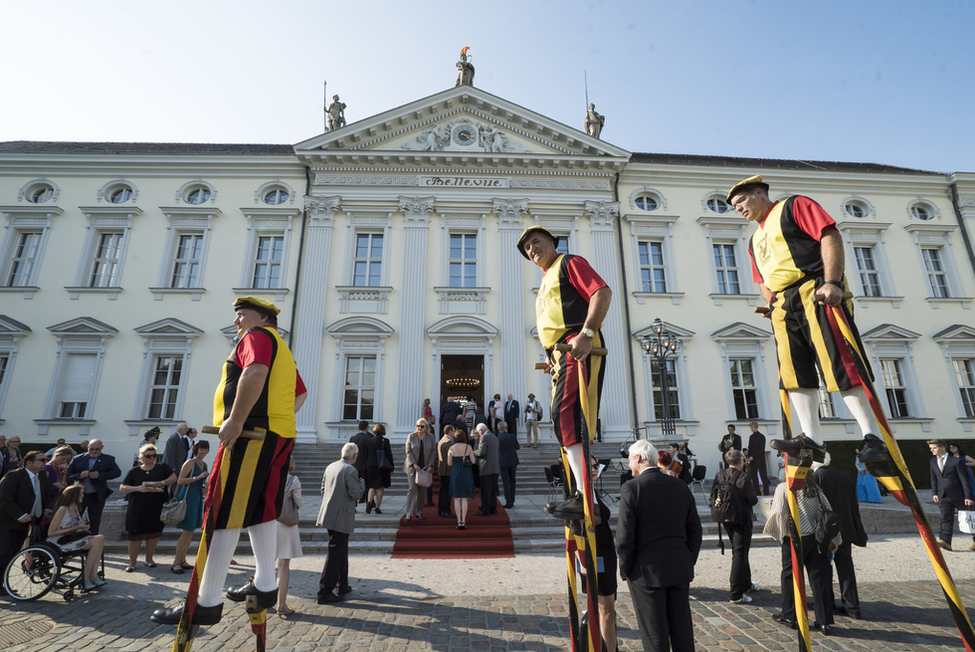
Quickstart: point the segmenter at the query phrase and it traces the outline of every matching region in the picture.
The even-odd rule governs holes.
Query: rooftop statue
[[[469,62],[469,58],[467,54],[469,47],[465,47],[461,50],[460,59],[455,66],[459,72],[455,86],[466,85],[473,86],[473,82],[475,71],[474,66]]]
[[[328,131],[332,131],[346,125],[346,120],[344,116],[344,111],[346,104],[339,101],[339,95],[333,95],[333,102],[327,107],[327,121]]]
[[[588,135],[598,138],[605,123],[605,117],[597,112],[596,112],[594,104],[590,103],[588,111],[585,120],[585,130]]]

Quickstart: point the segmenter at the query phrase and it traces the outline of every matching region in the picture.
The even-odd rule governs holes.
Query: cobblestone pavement
[[[394,560],[382,555],[352,557],[353,591],[340,605],[316,605],[313,599],[322,562],[320,556],[294,559],[289,604],[299,612],[285,620],[269,615],[268,650],[338,650],[419,651],[432,650],[564,650],[568,648],[564,558],[559,555],[519,555],[513,559],[431,560]],[[136,652],[171,649],[175,629],[148,622],[150,611],[164,604],[177,604],[189,577],[170,574],[164,563],[126,575],[122,556],[105,557],[109,584],[99,593],[80,596],[68,604],[54,594],[33,603],[0,602],[0,645],[5,651],[90,652],[101,650]],[[837,616],[835,634],[828,638],[813,632],[814,650],[955,650],[964,649],[917,536],[877,538],[867,549],[855,549],[864,621]],[[796,650],[796,633],[773,622],[770,615],[778,610],[778,548],[768,547],[752,550],[753,578],[762,585],[751,605],[728,604],[727,580],[730,555],[722,557],[717,550],[703,550],[692,589],[692,609],[698,650]],[[193,650],[253,650],[253,640],[242,606],[227,602],[222,623],[202,630]],[[975,601],[975,552],[946,553],[962,596],[970,609]],[[641,650],[630,598],[623,585],[617,602],[620,650]],[[251,559],[242,556],[228,575],[228,586],[243,583],[252,572]]]

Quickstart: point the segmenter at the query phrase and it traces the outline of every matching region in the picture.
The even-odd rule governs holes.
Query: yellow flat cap
[[[244,296],[236,299],[233,305],[234,309],[241,307],[248,308],[271,315],[278,315],[281,311],[276,305],[262,298],[251,296]]]
[[[769,189],[769,185],[763,181],[763,177],[759,175],[755,175],[737,183],[730,190],[727,196],[727,202],[730,203],[735,195],[753,190],[753,187],[762,187],[767,192]]]

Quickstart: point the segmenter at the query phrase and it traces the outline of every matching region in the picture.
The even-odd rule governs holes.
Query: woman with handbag
[[[374,510],[378,514],[382,514],[380,507],[383,499],[384,489],[391,487],[391,471],[395,468],[389,442],[385,436],[386,430],[383,424],[377,424],[372,428],[373,436],[366,443],[365,453],[366,457],[366,486],[368,490],[367,514]]]
[[[451,467],[450,480],[451,493],[454,511],[457,518],[457,530],[466,530],[466,518],[469,506],[469,500],[474,498],[475,494],[472,468],[475,463],[474,451],[468,442],[468,434],[461,429],[456,429],[455,434],[456,441],[448,450],[447,464]]]
[[[298,526],[299,520],[299,510],[302,504],[301,484],[297,476],[293,475],[296,464],[293,454],[290,461],[281,515],[277,518],[277,571],[278,600],[275,608],[277,615],[281,618],[285,618],[296,611],[287,606],[287,595],[290,577],[290,561],[295,558],[303,556]]]
[[[147,444],[139,450],[140,465],[131,469],[124,478],[119,488],[121,492],[128,495],[129,500],[125,521],[125,528],[128,535],[128,547],[129,563],[124,571],[131,572],[135,571],[137,558],[144,538],[146,543],[145,563],[150,568],[155,568],[154,553],[164,526],[161,517],[163,507],[167,501],[166,488],[177,481],[177,475],[165,464],[157,464],[157,453],[155,445]]]
[[[432,484],[432,472],[435,461],[434,450],[434,437],[429,432],[430,426],[423,418],[416,421],[414,432],[408,435],[405,447],[406,456],[404,467],[408,482],[405,523],[409,523],[414,515],[420,520],[424,518],[422,514],[423,502],[418,494]]]
[[[104,548],[104,535],[93,535],[89,533],[90,527],[86,517],[81,514],[83,498],[83,487],[79,484],[66,488],[56,504],[55,511],[50,523],[47,541],[54,544],[64,552],[83,550],[88,551],[84,569],[84,590],[93,590],[107,583],[97,575]]]
[[[209,452],[210,446],[206,440],[196,440],[193,445],[193,457],[183,464],[176,483],[180,488],[177,493],[176,500],[186,502],[184,519],[175,526],[182,531],[177,544],[171,572],[181,574],[193,567],[185,561],[194,532],[202,526],[203,520],[205,490],[209,473],[206,463],[203,461]]]

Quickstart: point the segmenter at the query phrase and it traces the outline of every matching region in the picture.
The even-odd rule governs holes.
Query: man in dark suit
[[[461,414],[461,407],[452,397],[441,406],[439,418],[439,422],[442,428],[448,424],[455,424],[459,415]]]
[[[509,393],[504,408],[504,417],[507,427],[507,432],[513,434],[517,434],[517,425],[520,414],[520,405],[518,401],[514,399],[512,394]]]
[[[765,453],[766,441],[765,435],[759,431],[757,421],[753,421],[748,424],[752,433],[749,437],[747,449],[748,453],[747,459],[748,475],[754,487],[756,494],[769,495],[769,481],[767,472],[766,451]],[[761,484],[761,492],[758,485]]]
[[[718,447],[722,457],[722,461],[724,458],[724,454],[733,449],[740,451],[742,450],[742,441],[740,436],[736,432],[736,427],[732,424],[727,426],[727,433],[720,441]],[[722,468],[727,468],[727,465],[723,465]]]
[[[79,454],[72,459],[67,468],[67,479],[69,483],[80,482],[83,486],[84,495],[83,502],[83,509],[87,511],[90,525],[90,534],[98,534],[102,512],[107,498],[113,492],[108,488],[107,481],[119,478],[121,472],[113,456],[102,453],[103,445],[102,440],[94,439],[89,442],[87,454]]]
[[[30,525],[38,523],[43,516],[49,516],[52,510],[44,508],[54,499],[55,487],[49,483],[44,467],[47,460],[42,452],[33,451],[24,456],[24,467],[7,472],[0,481],[0,569],[4,569],[21,548],[29,532]]]
[[[829,466],[829,456],[827,452],[825,464],[814,463],[816,480],[840,521],[842,542],[833,554],[833,561],[840,586],[842,606],[833,608],[835,612],[857,619],[862,618],[852,554],[852,544],[863,548],[868,541],[860,516],[855,486],[850,478],[844,473]],[[832,587],[832,568],[831,571],[828,600],[835,603]]]
[[[358,432],[350,438],[350,442],[355,444],[360,452],[364,452],[366,447],[366,442],[372,438],[372,434],[369,431],[368,422],[362,419],[358,424]],[[365,473],[366,457],[364,454],[360,454],[353,465],[358,473],[361,480],[365,481]],[[362,503],[366,501],[365,491],[360,498],[358,502]]]
[[[515,434],[507,431],[507,423],[499,424],[498,445],[499,467],[505,500],[504,508],[509,509],[514,507],[516,488],[516,470],[519,463],[518,450],[520,450],[520,444]]]
[[[498,438],[488,428],[486,424],[480,422],[475,429],[474,440],[477,444],[475,455],[477,459],[479,470],[481,500],[480,509],[476,516],[486,516],[492,514],[497,514],[498,492],[498,479],[500,472]]]
[[[196,430],[189,427],[186,422],[180,422],[166,442],[162,462],[168,466],[178,475],[184,463],[192,457],[192,440],[196,435]],[[169,493],[174,498],[178,492],[179,488],[175,482],[169,489]]]
[[[684,652],[693,651],[694,647],[689,595],[689,585],[694,575],[694,568],[702,543],[702,528],[692,494],[685,483],[664,473],[656,466],[658,452],[647,440],[639,440],[629,447],[629,467],[634,477],[621,487],[616,540],[621,578],[628,582],[644,650]]]
[[[934,439],[927,442],[933,457],[930,462],[930,471],[933,499],[938,505],[941,512],[940,535],[939,546],[950,551],[956,509],[965,509],[971,507],[975,502],[964,464],[961,459],[948,454],[945,441],[940,439]]]

